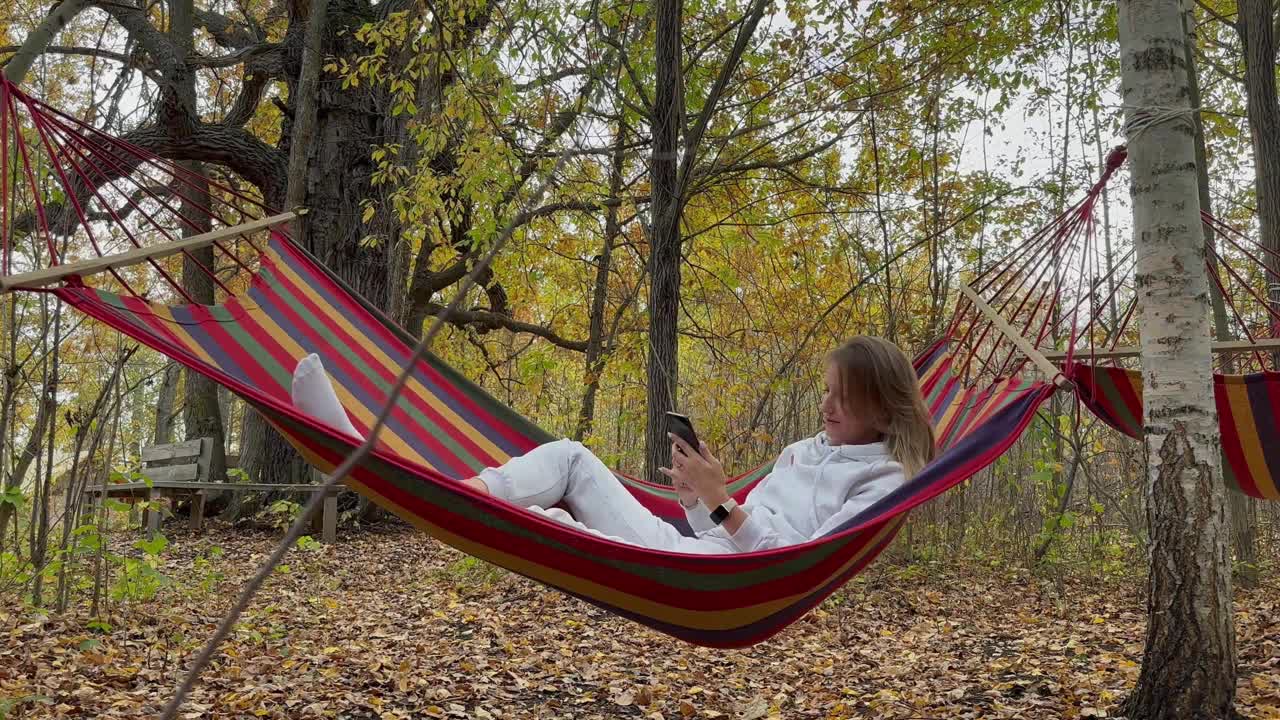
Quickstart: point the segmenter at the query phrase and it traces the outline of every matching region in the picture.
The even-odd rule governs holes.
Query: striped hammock
[[[0,76],[0,288],[49,289],[76,308],[234,391],[267,419],[310,463],[329,473],[354,449],[352,440],[296,411],[289,398],[292,372],[301,357],[319,354],[354,425],[366,434],[417,341],[348,287],[312,256],[279,232],[255,241],[248,227],[266,227],[269,210],[253,198],[101,131],[22,92]],[[766,639],[803,615],[874,559],[891,541],[911,510],[986,467],[1015,441],[1056,386],[1004,371],[986,387],[961,384],[950,341],[939,341],[918,358],[916,368],[941,438],[939,457],[909,483],[833,532],[805,544],[746,554],[688,555],[652,550],[609,540],[474,491],[457,481],[554,439],[433,356],[418,363],[371,455],[346,480],[352,488],[435,537],[460,550],[673,636],[705,646],[742,647]],[[156,240],[167,241],[164,252],[185,252],[193,238],[177,239],[178,229],[202,232],[219,225],[212,247],[245,272],[233,286],[188,253],[183,262],[207,274],[225,299],[218,305],[198,304],[157,260]],[[673,490],[620,475],[619,480],[651,511],[688,532]],[[12,252],[16,236],[45,241],[32,272],[14,275]],[[770,471],[768,464],[733,478],[730,490],[740,501]],[[151,287],[157,275],[185,305],[159,304],[133,288]],[[80,276],[109,272],[114,284],[90,288]],[[236,248],[242,240],[252,249],[258,265],[246,266]],[[140,265],[125,268],[123,260],[144,258],[153,272]]]
[[[433,356],[413,367],[413,380],[398,399],[374,451],[346,480],[353,489],[455,548],[683,640],[716,648],[753,645],[788,626],[873,560],[892,540],[910,511],[985,468],[1014,443],[1057,385],[1024,377],[1029,354],[1006,328],[995,331],[998,312],[1035,344],[1048,337],[1090,338],[1064,288],[1042,280],[1049,267],[1088,267],[1093,207],[1104,184],[1125,159],[1120,148],[1109,157],[1105,174],[1081,200],[974,278],[969,303],[960,303],[945,337],[922,353],[914,363],[938,433],[940,456],[909,482],[835,531],[805,544],[746,554],[684,555],[618,543],[484,495],[456,482],[554,439]],[[265,417],[310,463],[329,473],[354,449],[352,440],[296,411],[290,400],[291,371],[306,354],[318,353],[356,427],[366,433],[417,341],[342,283],[339,278],[285,236],[274,231],[260,247],[249,235],[247,223],[271,214],[259,201],[96,129],[22,92],[0,75],[0,265],[3,290],[52,288],[61,300],[234,391]],[[1240,491],[1277,499],[1276,375],[1218,380],[1228,478]],[[249,244],[260,258],[253,270],[222,242],[212,240],[215,249],[250,274],[246,291],[229,288],[211,268],[196,263],[227,298],[219,305],[196,304],[146,247],[158,237],[174,245],[175,228],[207,228],[211,223]],[[1122,431],[1136,436],[1142,407],[1136,374],[1074,363],[1067,357],[1067,374],[1093,411]],[[618,479],[646,508],[688,533],[683,514],[671,489],[618,474]],[[130,286],[139,276],[117,270],[129,253],[140,253],[185,305],[153,303]],[[13,275],[14,232],[45,242],[48,268]],[[109,272],[121,293],[86,286],[58,242],[74,254],[93,250],[90,272]],[[766,464],[731,480],[731,493],[740,501],[772,468]],[[206,216],[203,223],[176,210],[177,202]]]
[[[434,357],[420,363],[382,432],[378,447],[347,481],[352,488],[431,535],[460,550],[691,643],[719,647],[748,646],[769,637],[803,615],[874,559],[893,539],[909,511],[985,468],[1014,442],[1056,386],[1044,382],[1011,379],[978,391],[956,382],[947,343],[940,341],[919,357],[916,366],[935,421],[942,431],[941,456],[909,483],[825,537],[801,545],[737,555],[685,555],[616,543],[476,492],[455,481],[554,439]],[[217,305],[167,306],[74,283],[54,290],[62,300],[236,392],[265,417],[311,463],[328,473],[355,447],[350,440],[293,409],[290,399],[291,372],[298,361],[312,351],[319,355],[356,427],[365,433],[415,344],[412,338],[348,288],[331,272],[281,234],[274,232],[248,290]],[[680,526],[685,518],[670,488],[619,475],[619,479],[650,511]],[[733,495],[740,500],[771,470],[767,464],[731,480]]]
[[[1222,441],[1222,466],[1224,479],[1231,489],[1259,499],[1280,500],[1280,431],[1275,420],[1280,411],[1280,373],[1262,372],[1242,375],[1214,374],[1214,388]],[[1065,372],[1076,385],[1078,395],[1096,416],[1115,429],[1135,439],[1142,439],[1142,376],[1137,370],[1072,363]]]

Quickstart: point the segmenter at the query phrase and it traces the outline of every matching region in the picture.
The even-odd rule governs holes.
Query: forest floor
[[[408,528],[388,527],[341,534],[338,544],[291,552],[286,569],[274,575],[205,673],[181,712],[183,718],[539,718],[937,718],[1051,718],[1108,717],[1136,678],[1143,645],[1144,605],[1139,589],[1086,581],[1055,582],[1001,569],[879,562],[808,616],[777,636],[748,650],[718,651],[686,645],[463,556]],[[84,614],[63,617],[0,608],[0,716],[12,718],[153,718],[172,692],[181,670],[208,637],[243,582],[269,551],[279,534],[215,528],[198,537],[173,529],[161,570],[174,581],[152,600],[115,605],[107,632],[88,630]],[[1238,709],[1248,718],[1280,718],[1280,581],[1236,596],[1239,660]]]

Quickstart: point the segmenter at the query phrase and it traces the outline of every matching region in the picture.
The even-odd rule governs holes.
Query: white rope
[[[1122,131],[1128,143],[1132,143],[1144,132],[1154,126],[1168,122],[1176,122],[1183,123],[1194,132],[1196,128],[1195,121],[1198,114],[1205,110],[1200,107],[1131,106],[1123,104],[1122,108],[1135,111],[1132,115],[1124,124]]]

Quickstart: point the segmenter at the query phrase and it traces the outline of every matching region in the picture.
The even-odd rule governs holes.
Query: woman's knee
[[[585,453],[591,452],[581,442],[564,438],[541,445],[540,449],[545,448],[545,452],[552,454],[558,458],[571,459],[575,459]]]

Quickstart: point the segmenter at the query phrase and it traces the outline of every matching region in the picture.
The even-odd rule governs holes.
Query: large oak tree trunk
[[[371,228],[362,221],[361,200],[377,195],[370,180],[375,169],[370,150],[375,144],[393,142],[402,134],[402,122],[390,116],[386,94],[380,87],[361,86],[342,89],[340,83],[320,83],[316,99],[316,118],[305,178],[306,236],[300,242],[355,290],[379,308],[389,307],[389,263],[386,248],[398,241],[398,229],[393,225]],[[258,413],[246,408],[242,438],[241,465],[252,480],[266,482],[309,482],[309,467],[296,452]],[[321,56],[354,57],[365,51],[355,37],[358,28],[379,18],[379,14],[366,3],[350,0],[329,0]],[[290,67],[288,78],[291,111],[297,113],[306,22],[294,21],[289,27]],[[287,116],[283,130],[282,150],[290,152],[296,123]],[[284,203],[284,177],[280,180],[278,204]],[[377,235],[377,242],[366,242],[367,238]],[[392,219],[380,218],[380,222],[393,223]]]
[[[1168,116],[1168,109],[1189,109],[1184,29],[1178,3],[1167,0],[1128,0],[1120,2],[1118,22],[1122,65],[1122,92],[1128,128],[1140,117],[1165,119],[1132,133],[1129,142],[1143,370],[1147,509],[1151,541],[1148,598],[1148,625],[1142,670],[1125,712],[1133,719],[1233,717],[1235,663],[1225,492],[1221,481],[1220,446],[1211,377],[1209,296],[1199,212],[1193,125],[1187,115]]]
[[[183,415],[186,439],[211,438],[212,452],[206,478],[216,483],[225,479],[224,430],[217,397],[217,385],[211,380],[193,371],[185,371]],[[175,142],[181,142],[190,136],[192,126],[196,119],[195,73],[184,61],[166,69],[166,85],[162,93],[160,114]],[[187,222],[182,225],[183,236],[188,237],[212,230],[212,220],[206,209],[213,207],[203,165],[197,162],[183,162],[181,166],[200,178],[193,186],[174,182],[182,197],[180,212]],[[187,252],[184,257],[182,279],[184,289],[194,302],[209,305],[216,303],[215,284],[210,274],[215,268],[215,251],[213,245]],[[171,14],[170,34],[182,58],[190,56],[194,47],[193,32],[194,12],[192,0],[178,0],[170,4]]]
[[[152,443],[158,445],[173,443],[173,427],[176,414],[174,407],[176,403],[178,389],[181,372],[181,366],[175,362],[171,362],[166,365],[162,375],[161,385],[159,389],[155,417]]]

